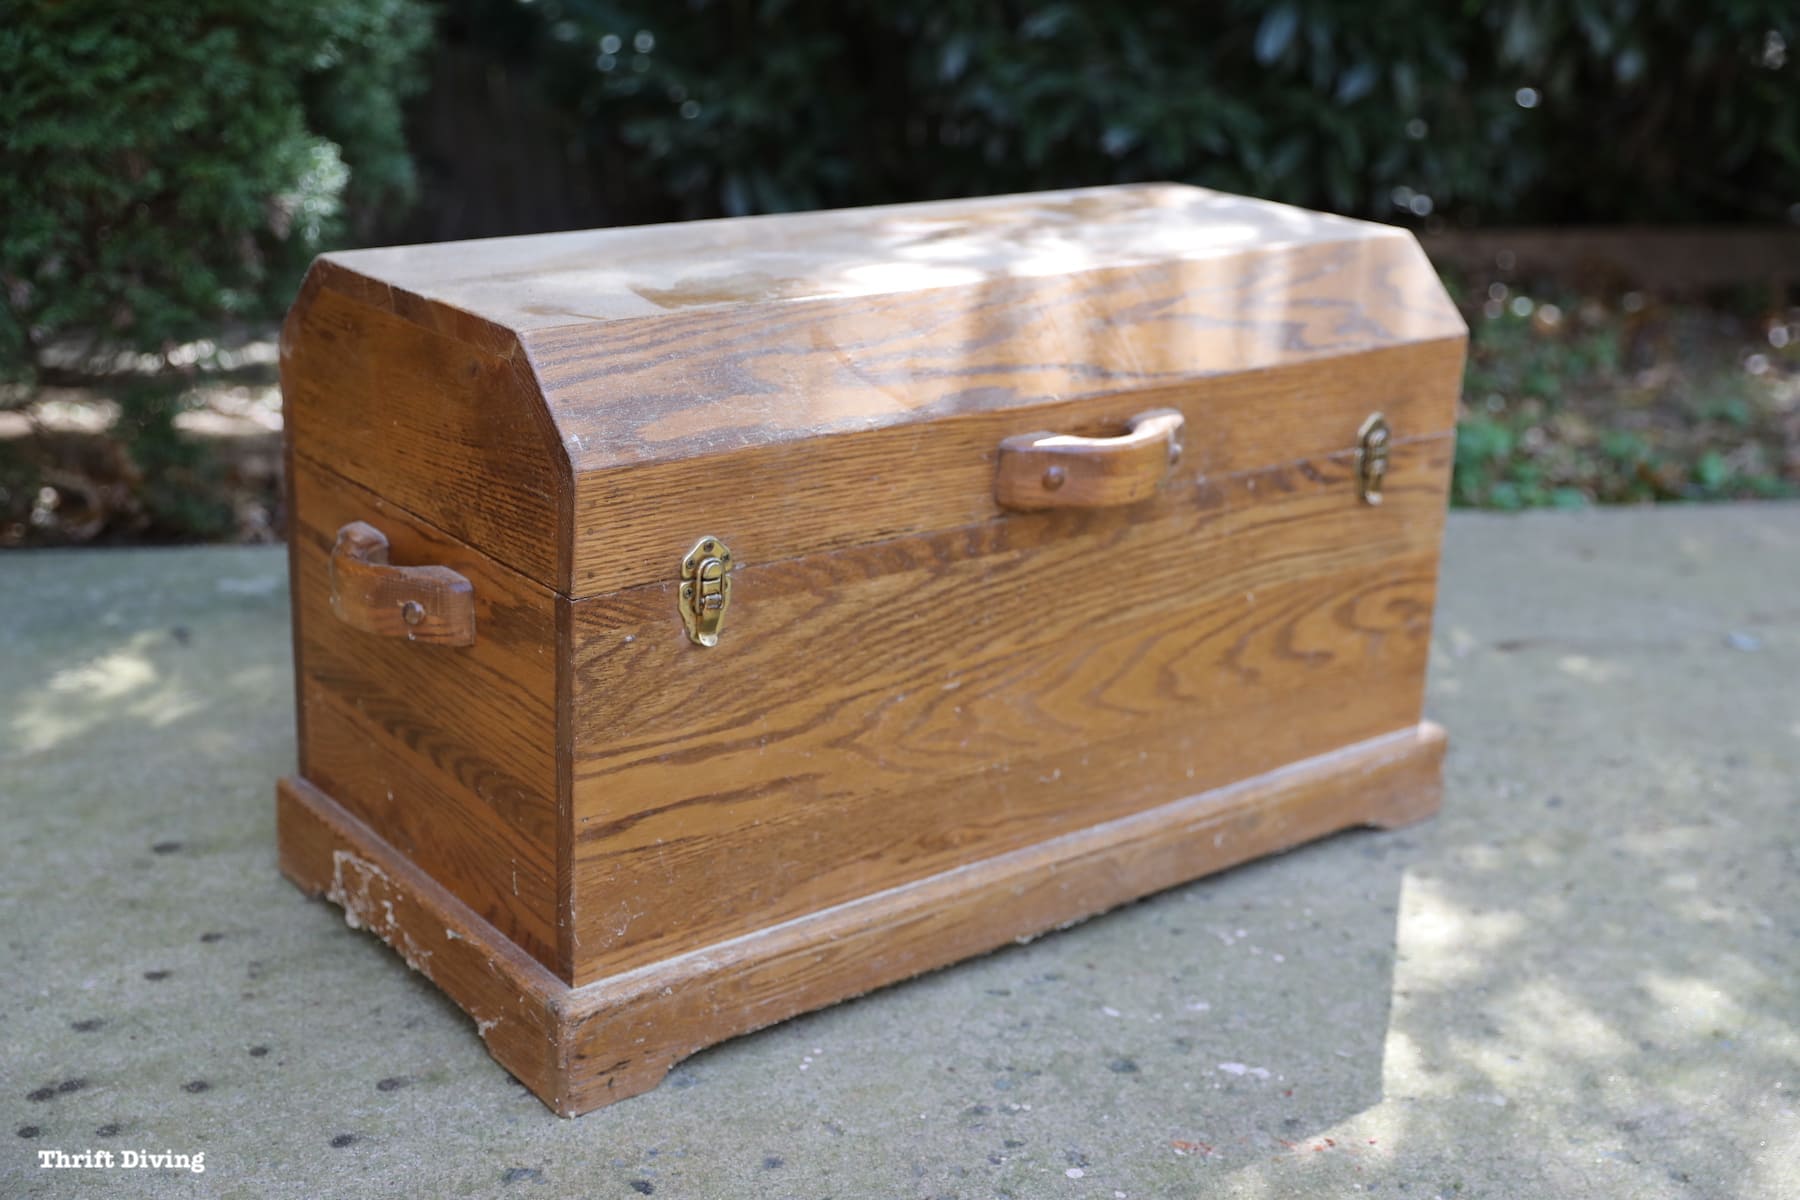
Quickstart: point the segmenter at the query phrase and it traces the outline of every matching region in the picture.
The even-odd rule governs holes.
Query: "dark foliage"
[[[345,235],[345,207],[369,212],[411,190],[399,102],[417,77],[412,65],[430,33],[428,11],[412,0],[193,0],[178,4],[99,0],[10,0],[0,31],[0,379],[30,377],[55,362],[85,369],[94,350],[156,350],[210,333],[222,319],[279,312],[310,255]]]
[[[1089,0],[1041,3],[971,0],[911,5],[861,0],[439,0],[447,32],[497,64],[529,65],[550,112],[572,116],[570,157],[630,174],[640,202],[655,196],[662,215],[732,214],[1150,179],[1177,179],[1368,216],[1475,223],[1782,220],[1800,211],[1800,75],[1791,52],[1800,17],[1790,0],[1465,0],[1424,5],[1387,0],[1296,0],[1175,5]]]

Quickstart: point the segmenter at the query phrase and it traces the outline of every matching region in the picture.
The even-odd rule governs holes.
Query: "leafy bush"
[[[1459,505],[1506,509],[1665,500],[1748,499],[1800,496],[1800,307],[1770,313],[1763,304],[1743,310],[1648,300],[1629,292],[1617,303],[1565,293],[1530,296],[1495,282],[1483,301],[1464,305],[1472,333],[1456,447],[1452,500]]]
[[[1106,0],[952,0],[907,6],[872,0],[536,0],[439,0],[449,27],[484,52],[535,64],[555,106],[585,122],[588,162],[629,162],[640,183],[682,215],[780,210],[1157,178],[1184,180],[1352,213],[1473,222],[1781,219],[1800,210],[1799,12],[1790,0],[1512,0],[1414,5],[1391,0],[1223,0],[1220,4],[1148,5]]]
[[[0,378],[29,378],[50,364],[102,348],[152,351],[213,332],[222,318],[268,314],[285,306],[307,258],[343,234],[346,212],[373,210],[404,198],[412,185],[399,102],[416,81],[414,62],[430,34],[429,12],[415,0],[189,0],[180,4],[103,0],[11,0],[0,31],[0,306]]]

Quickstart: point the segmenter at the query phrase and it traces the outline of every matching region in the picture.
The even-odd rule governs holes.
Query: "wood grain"
[[[1427,724],[1333,751],[1228,787],[1208,791],[877,894],[721,945],[702,948],[586,987],[569,988],[317,789],[300,780],[281,781],[278,806],[282,870],[303,889],[341,905],[354,922],[388,943],[472,1017],[490,1052],[559,1115],[577,1115],[655,1087],[674,1063],[708,1045],[1078,920],[1161,889],[1358,824],[1392,827],[1429,815],[1439,804],[1443,730]]]
[[[1415,315],[1440,288],[1410,240],[1309,248],[1321,264],[1272,253],[1103,279],[1006,281],[968,298],[925,293],[887,297],[857,308],[821,301],[613,323],[599,343],[584,329],[532,333],[524,344],[575,465],[568,593],[578,599],[660,578],[669,546],[701,529],[719,535],[749,562],[794,557],[990,519],[999,513],[992,487],[996,448],[1004,438],[1046,429],[1076,433],[1107,430],[1147,407],[1179,408],[1188,424],[1186,469],[1203,472],[1319,455],[1349,446],[1368,411],[1385,409],[1402,437],[1450,430],[1465,335],[1453,310],[1440,321]]]
[[[579,564],[571,595],[580,599],[667,579],[698,531],[715,534],[730,545],[742,566],[827,553],[921,533],[986,523],[1003,514],[992,495],[996,448],[1005,437],[1048,427],[1072,431],[1098,431],[1149,407],[1171,407],[1184,412],[1184,456],[1165,487],[1254,467],[1317,458],[1350,448],[1365,417],[1378,407],[1387,413],[1398,437],[1415,437],[1450,429],[1462,362],[1462,344],[1446,342],[1200,381],[1193,384],[1052,405],[1019,413],[984,413],[943,419],[928,436],[881,430],[832,436],[827,454],[797,442],[766,447],[756,454],[708,460],[705,478],[696,477],[694,464],[656,464],[583,477],[574,555]]]
[[[383,281],[392,293],[383,302],[428,321],[467,320],[518,331],[607,323],[674,312],[772,305],[808,299],[859,301],[894,293],[928,291],[1010,278],[1025,279],[1232,256],[1260,246],[1287,247],[1409,236],[1393,228],[1184,185],[1147,183],[1002,196],[349,251],[325,259],[349,273]]]
[[[1227,257],[984,282],[847,301],[828,299],[676,312],[626,321],[531,331],[520,336],[579,476],[641,462],[689,460],[789,441],[813,444],[829,433],[913,427],[951,416],[1026,409],[1399,346],[1464,337],[1465,328],[1411,237],[1385,230],[1390,235],[1292,247],[1249,247]]]
[[[1418,721],[1450,445],[1442,436],[1396,445],[1387,506],[1372,510],[1356,499],[1353,453],[1191,486],[1136,510],[1051,513],[736,572],[733,625],[713,652],[686,645],[668,588],[639,589],[575,604],[572,929],[576,983],[645,964],[679,946],[716,940],[1194,790],[1231,781]]]
[[[465,339],[478,336],[490,344],[496,335],[445,315],[411,314],[449,329],[445,333],[377,305],[393,303],[392,291],[375,281],[353,277],[321,259],[288,317],[282,333],[282,380],[286,434],[294,452],[380,494],[443,533],[553,589],[565,576],[565,508],[569,495],[568,461],[514,345],[495,349]]]
[[[556,690],[556,597],[551,592],[416,520],[403,510],[297,456],[293,478],[296,521],[291,529],[300,703],[302,714],[301,775],[321,787],[534,956],[567,975],[558,923],[563,904],[556,864],[559,846]],[[350,629],[331,610],[330,552],[340,527],[364,519],[384,531],[398,560],[439,564],[466,577],[472,586],[480,637],[472,646],[454,647],[404,641]]]

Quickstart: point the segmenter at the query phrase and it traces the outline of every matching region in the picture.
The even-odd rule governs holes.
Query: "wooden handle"
[[[365,522],[354,522],[340,528],[330,557],[331,607],[338,618],[354,628],[375,634],[440,645],[467,646],[475,641],[474,587],[466,577],[445,566],[390,566],[388,538]]]
[[[1009,437],[1000,443],[994,496],[1000,507],[1026,511],[1056,508],[1098,508],[1131,504],[1153,495],[1181,454],[1182,413],[1171,409],[1155,409],[1131,418],[1129,432],[1121,436],[1096,438],[1049,433],[1032,433]]]

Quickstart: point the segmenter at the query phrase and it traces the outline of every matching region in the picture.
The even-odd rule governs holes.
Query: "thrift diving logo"
[[[45,1149],[36,1152],[40,1169],[132,1170],[137,1169],[166,1170],[187,1170],[197,1174],[205,1172],[204,1152],[182,1153],[167,1150],[158,1152],[136,1149],[125,1149],[116,1154],[109,1150],[87,1150],[70,1153],[59,1149]]]

